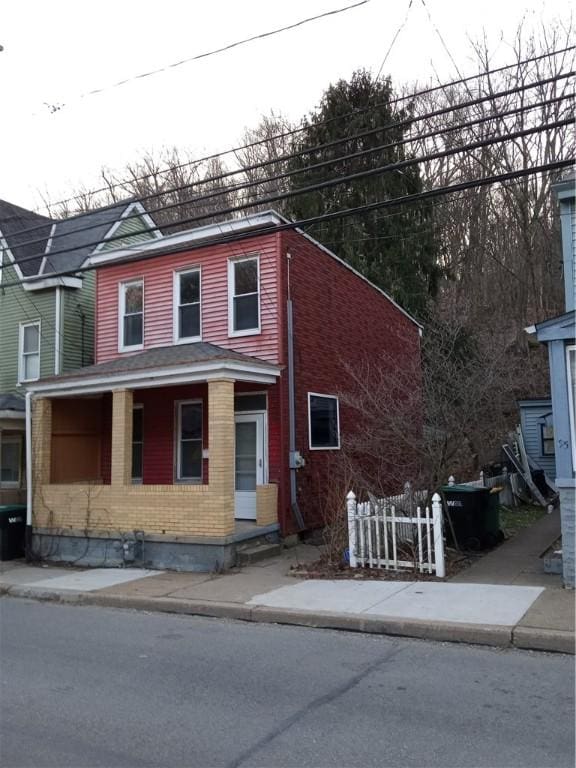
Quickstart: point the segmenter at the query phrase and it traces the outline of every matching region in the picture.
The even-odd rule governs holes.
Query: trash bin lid
[[[0,516],[9,515],[15,513],[22,512],[26,510],[26,504],[14,504],[12,505],[0,505]]]
[[[447,493],[451,492],[466,493],[482,493],[489,492],[491,489],[484,487],[479,487],[471,486],[463,484],[455,484],[450,486],[446,485],[441,487],[442,492]]]

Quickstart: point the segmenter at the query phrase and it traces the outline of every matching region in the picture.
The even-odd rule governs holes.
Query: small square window
[[[339,409],[338,398],[334,396],[309,393],[309,444],[311,449],[340,449],[339,421]]]
[[[554,431],[553,426],[549,425],[541,424],[541,440],[542,456],[549,456],[555,454]]]

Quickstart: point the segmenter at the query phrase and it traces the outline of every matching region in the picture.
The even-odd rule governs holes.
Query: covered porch
[[[150,567],[186,570],[216,570],[234,565],[238,548],[253,539],[278,537],[278,488],[275,469],[269,465],[269,433],[277,418],[274,405],[278,367],[206,344],[194,344],[171,353],[178,359],[196,357],[185,372],[177,364],[147,365],[159,357],[157,349],[41,382],[34,386],[32,428],[32,506],[33,546],[39,556],[50,559],[96,565],[138,564]]]

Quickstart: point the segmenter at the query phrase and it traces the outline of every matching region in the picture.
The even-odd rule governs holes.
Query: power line
[[[75,97],[79,100],[111,90],[148,77],[170,71],[185,64],[228,51],[255,41],[264,39],[299,27],[318,20],[343,13],[368,3],[371,0],[359,0],[359,2],[337,9],[331,10],[318,15],[306,18],[286,26],[248,37],[206,52],[177,61],[163,67],[129,77],[107,86],[90,90]],[[51,104],[44,102],[52,115],[69,105],[65,103]]]
[[[181,185],[135,198],[139,203],[202,185],[283,162],[358,139],[373,135],[392,128],[397,128],[477,105],[484,102],[526,91],[546,84],[571,77],[575,72],[568,72],[520,86],[508,89],[403,120],[390,123],[343,138],[291,153],[235,170],[229,171],[187,184]],[[312,168],[344,161],[353,155],[348,155],[335,158],[308,168],[298,169],[264,179],[224,188],[210,194],[182,200],[153,209],[149,209],[147,213],[151,214],[190,203],[194,203],[296,174],[303,173]],[[364,150],[365,154],[408,143],[466,127],[471,127],[473,123],[480,123],[499,118],[521,111],[553,103],[554,99],[531,105],[524,105],[514,110],[502,113],[498,113],[463,124],[436,130],[426,135],[418,135],[372,149]],[[22,230],[18,234],[26,234],[43,229],[43,225],[39,224]],[[66,220],[74,220],[90,216],[94,211],[90,211],[73,216]],[[100,211],[107,211],[117,207],[121,201],[96,209]],[[36,240],[26,241],[24,245],[40,244],[45,240],[41,238]],[[97,228],[97,223],[76,230],[79,232]],[[66,233],[55,232],[53,240],[66,236]],[[127,221],[142,214],[137,213],[124,217]],[[571,98],[564,95],[558,99]]]
[[[557,171],[573,166],[573,159],[566,159],[551,162],[537,166],[485,177],[391,199],[378,201],[363,205],[284,223],[259,227],[243,232],[233,233],[209,240],[209,245],[215,245],[236,242],[266,234],[270,234],[288,230],[301,229],[325,221],[329,221],[382,209],[410,204],[426,200],[432,200],[440,196],[470,189],[483,187],[550,171]],[[135,252],[126,256],[122,263],[137,260],[148,260],[168,252],[165,246],[145,253]],[[52,278],[71,276],[95,270],[96,266],[90,265],[74,269],[51,273]],[[178,246],[170,249],[170,253],[188,252],[206,247],[207,242],[197,242]],[[34,282],[29,278],[4,284],[4,288],[18,286],[26,282]],[[127,251],[137,247],[132,245]]]
[[[380,80],[380,76],[388,58],[401,32],[407,23],[411,8],[412,8],[413,0],[409,0],[408,7],[404,19],[399,26],[382,61],[376,76],[376,81]]]
[[[328,118],[315,124],[316,126],[327,125],[337,120],[341,120],[383,107],[400,103],[441,90],[502,72],[512,68],[554,57],[575,49],[576,46],[569,46],[564,48],[531,57],[512,64],[506,65],[435,86],[373,105],[356,109],[344,114]],[[160,171],[143,174],[131,182],[144,181],[149,178],[167,173],[193,165],[197,165],[273,141],[289,137],[303,132],[307,129],[306,125],[290,130],[196,159],[175,165]],[[95,195],[121,187],[125,187],[126,182],[122,181],[88,191],[86,194]],[[50,206],[64,205],[78,199],[78,194],[53,203]]]

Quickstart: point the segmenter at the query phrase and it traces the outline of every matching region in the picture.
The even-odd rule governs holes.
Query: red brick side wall
[[[305,457],[306,467],[297,471],[298,500],[308,527],[321,523],[321,506],[319,499],[335,481],[332,468],[339,455],[339,451],[309,449],[308,408],[308,392],[335,395],[351,387],[345,368],[347,364],[357,365],[369,360],[376,365],[383,349],[397,357],[399,367],[420,354],[419,329],[403,312],[377,290],[323,250],[296,233],[283,234],[283,282],[286,286],[286,251],[290,252],[290,285],[293,304],[294,328],[294,358],[296,398],[296,448]],[[340,433],[342,442],[358,426],[356,414],[352,414],[340,402]]]

